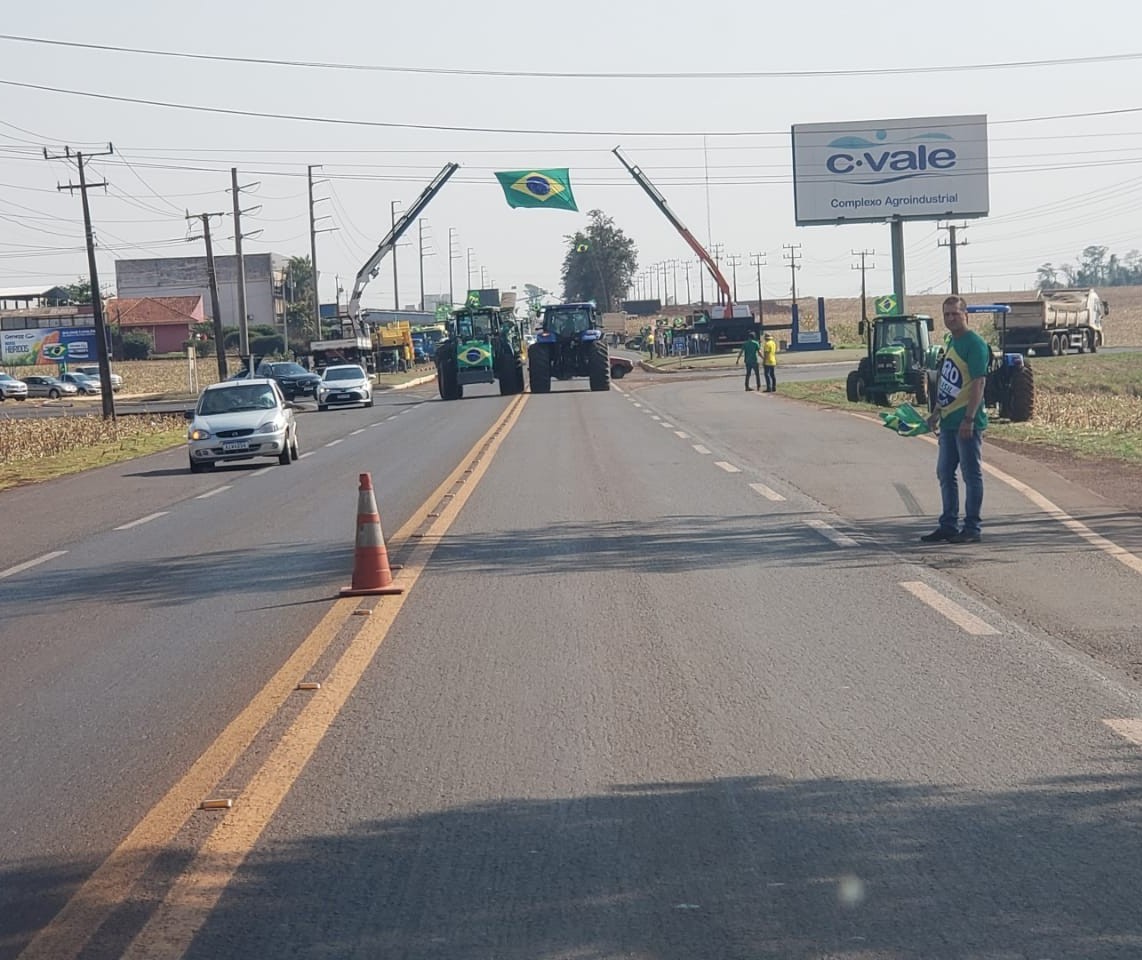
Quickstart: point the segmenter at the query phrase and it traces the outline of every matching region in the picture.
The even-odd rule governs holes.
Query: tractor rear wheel
[[[551,358],[549,344],[535,343],[528,348],[528,360],[530,387],[532,393],[549,393],[551,389]]]
[[[448,401],[459,399],[462,395],[461,386],[458,382],[456,363],[455,346],[451,343],[438,348],[436,359],[438,391],[441,399]]]
[[[862,382],[858,371],[854,370],[848,374],[846,381],[846,397],[848,401],[855,403],[861,401],[860,389]]]
[[[590,390],[595,391],[605,391],[610,389],[610,374],[609,351],[604,341],[598,340],[593,343],[588,360],[588,372],[590,383]]]
[[[927,371],[923,369],[920,369],[915,372],[915,398],[917,407],[924,407],[929,403],[928,394]]]
[[[1034,412],[1035,396],[1034,377],[1032,368],[1026,365],[1014,370],[1010,379],[1009,396],[1002,412],[1013,422],[1024,422],[1031,419]]]

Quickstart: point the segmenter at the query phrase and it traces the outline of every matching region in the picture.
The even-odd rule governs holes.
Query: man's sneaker
[[[977,543],[981,542],[981,536],[979,532],[962,531],[948,537],[947,542],[955,544]]]
[[[919,538],[921,542],[928,543],[951,542],[957,542],[955,539],[961,535],[954,530],[948,530],[941,527]]]

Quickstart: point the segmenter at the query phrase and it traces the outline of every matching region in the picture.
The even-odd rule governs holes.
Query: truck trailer
[[[1062,289],[1041,290],[1035,300],[1007,302],[1009,309],[1006,319],[1006,351],[1025,353],[1032,349],[1037,357],[1051,355],[1058,356],[1071,350],[1081,353],[1094,352],[1104,344],[1103,320],[1109,313],[1109,304],[1092,288],[1066,288]]]

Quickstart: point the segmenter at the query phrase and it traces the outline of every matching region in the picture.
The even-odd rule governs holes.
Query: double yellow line
[[[455,521],[522,411],[527,394],[518,396],[453,471],[391,539],[394,552],[408,553],[397,579],[406,592],[380,600],[330,672],[295,720],[168,892],[122,956],[131,960],[171,960],[182,957],[367,669],[440,540]],[[110,915],[129,898],[133,886],[162,853],[287,699],[350,620],[361,600],[335,599],[331,608],[285,664],[70,899],[19,955],[18,960],[70,960],[78,955]]]

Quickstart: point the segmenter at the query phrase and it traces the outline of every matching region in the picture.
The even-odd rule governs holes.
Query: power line
[[[525,128],[479,127],[440,124],[406,123],[390,121],[360,120],[205,106],[114,95],[89,91],[0,79],[0,85],[106,101],[247,118],[270,119],[371,128],[493,134],[594,137],[692,137],[701,135],[722,137],[767,136],[787,135],[786,131],[639,131],[561,130]],[[989,126],[1114,116],[1142,113],[1142,107],[1123,108],[988,121]]]
[[[1142,59],[1142,52],[1020,61],[1001,61],[971,64],[950,64],[907,67],[849,68],[826,70],[690,72],[590,72],[483,70],[460,68],[416,67],[218,55],[59,40],[15,35],[0,34],[0,40],[22,43],[202,61],[252,65],[281,66],[314,69],[375,72],[443,76],[542,79],[632,79],[636,80],[659,79],[740,79],[813,78],[908,75],[1036,68],[1126,62]]]

